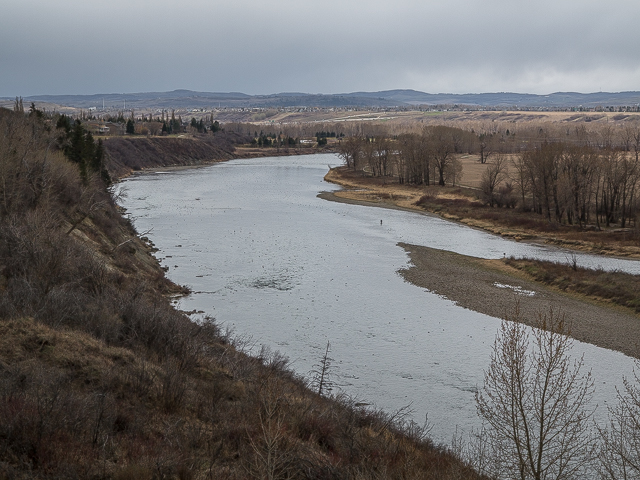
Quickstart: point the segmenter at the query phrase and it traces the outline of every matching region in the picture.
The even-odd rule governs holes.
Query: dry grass
[[[266,351],[260,358],[248,358],[220,340],[190,368],[182,368],[174,361],[141,357],[135,350],[109,346],[85,333],[57,330],[26,318],[8,321],[0,321],[1,346],[0,355],[0,470],[11,478],[28,465],[30,478],[67,476],[105,478],[260,478],[269,471],[277,478],[378,478],[382,471],[385,478],[474,478],[478,477],[450,453],[431,444],[420,429],[381,412],[358,407],[348,399],[330,399],[314,395],[287,368],[286,358]]]
[[[370,111],[364,110],[339,111],[276,112],[267,119],[256,120],[252,112],[220,112],[219,117],[220,122],[247,122],[262,126],[276,125],[280,128],[293,124],[320,124],[335,125],[340,131],[350,129],[350,124],[361,123],[379,125],[384,125],[391,129],[404,130],[408,128],[420,128],[425,124],[487,125],[506,124],[511,125],[516,124],[551,123],[568,124],[585,122],[586,118],[590,119],[590,123],[613,123],[618,122],[619,113],[609,112],[587,112],[583,113],[569,112],[539,112],[531,111],[527,112],[515,111],[453,111],[427,112],[415,110],[411,111]],[[626,113],[631,117],[639,117],[639,113]]]
[[[124,137],[109,137],[105,139],[104,144],[108,159],[108,169],[114,177],[122,177],[134,171],[162,166],[198,165],[235,158],[234,150],[237,144],[247,142],[246,138],[233,134],[221,134],[183,137],[170,136],[164,137],[148,137],[144,136]]]
[[[628,274],[623,272],[609,272],[602,270],[594,270],[580,267],[575,264],[571,265],[561,264],[553,262],[528,259],[511,259],[506,260],[507,264],[524,272],[538,281],[564,291],[576,293],[624,307],[635,313],[640,313],[640,276]]]

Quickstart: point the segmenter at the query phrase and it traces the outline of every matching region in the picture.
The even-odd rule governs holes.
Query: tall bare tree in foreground
[[[599,472],[602,478],[618,480],[640,479],[640,375],[637,369],[640,364],[637,360],[633,379],[624,378],[624,390],[618,391],[617,400],[617,405],[609,409],[609,428],[600,430],[602,441],[601,447],[598,452]]]
[[[573,343],[571,338],[566,336],[564,315],[559,315],[552,311],[538,316],[538,328],[531,330],[519,322],[517,309],[514,318],[503,321],[494,345],[489,368],[485,373],[484,386],[476,395],[478,412],[486,423],[485,450],[490,459],[485,465],[486,473],[498,478],[548,480],[581,478],[588,465],[591,442],[589,425],[593,410],[588,407],[594,390],[594,383],[590,373],[582,374],[583,360],[571,360],[568,355]]]
[[[310,383],[310,387],[320,395],[328,395],[336,385],[332,379],[334,368],[333,364],[334,360],[333,358],[329,357],[330,345],[329,341],[327,341],[326,349],[318,364],[314,365],[312,372],[313,377]]]

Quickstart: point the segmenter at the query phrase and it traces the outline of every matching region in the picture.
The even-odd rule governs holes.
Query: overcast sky
[[[640,90],[640,0],[629,0],[249,0],[3,0],[0,17],[0,95],[8,97],[53,94],[127,93],[181,89],[214,92],[239,92],[259,94],[286,92],[339,93],[407,88],[433,93],[478,93],[502,91],[545,94],[560,91],[583,92]]]

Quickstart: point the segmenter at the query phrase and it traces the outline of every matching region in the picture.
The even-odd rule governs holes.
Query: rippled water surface
[[[322,180],[328,166],[341,163],[333,154],[234,161],[201,168],[135,175],[122,183],[129,193],[124,203],[139,232],[151,230],[149,236],[160,250],[157,254],[174,282],[190,286],[195,293],[179,302],[180,309],[201,310],[240,335],[250,335],[256,344],[265,344],[289,356],[296,371],[306,375],[319,360],[329,340],[336,367],[334,380],[349,394],[389,411],[410,405],[418,422],[427,414],[434,425],[433,435],[437,441],[449,441],[457,426],[465,431],[478,424],[473,394],[481,383],[500,320],[458,307],[450,301],[405,282],[396,271],[407,265],[408,257],[398,242],[412,243],[485,258],[499,258],[505,255],[538,257],[564,261],[569,257],[565,251],[509,241],[477,230],[418,213],[335,203],[317,198],[318,192],[338,189]],[[584,354],[587,367],[592,369],[597,383],[599,409],[613,398],[613,386],[632,371],[633,361],[622,354],[576,342],[575,354]],[[640,273],[640,263],[579,254],[578,264]]]

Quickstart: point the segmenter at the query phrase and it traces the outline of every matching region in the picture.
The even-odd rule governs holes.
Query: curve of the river
[[[566,261],[569,253],[560,249],[515,242],[434,217],[417,213],[330,202],[317,198],[318,192],[338,189],[322,180],[328,166],[341,164],[335,155],[318,155],[237,160],[206,167],[135,175],[121,183],[129,193],[123,203],[140,233],[148,230],[171,280],[191,287],[195,293],[179,301],[178,308],[203,311],[240,336],[250,336],[256,345],[264,344],[287,355],[298,373],[306,375],[320,359],[328,340],[332,343],[330,356],[335,360],[334,380],[347,393],[390,412],[409,405],[417,422],[429,414],[434,440],[448,442],[456,428],[467,431],[478,424],[473,392],[480,386],[500,320],[459,307],[448,300],[403,281],[396,271],[406,265],[409,257],[396,243],[407,242],[484,258],[499,258],[506,254]],[[597,388],[596,399],[601,417],[614,396],[614,386],[632,373],[633,360],[619,353],[577,342],[573,353],[584,356],[586,367],[593,371]],[[580,254],[578,264],[640,273],[640,263]]]

